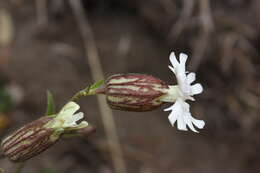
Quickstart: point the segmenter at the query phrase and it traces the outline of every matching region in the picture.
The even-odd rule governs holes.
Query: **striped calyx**
[[[9,136],[4,139],[1,144],[1,148],[3,152],[3,154],[7,157],[12,161],[17,162],[22,162],[27,160],[39,154],[48,148],[55,143],[56,143],[60,136],[54,129],[48,128],[44,126],[49,122],[53,120],[53,119],[54,118],[45,116],[32,122],[24,126]]]
[[[96,129],[92,126],[89,126],[88,122],[83,120],[84,116],[83,112],[76,113],[80,108],[80,106],[74,102],[69,102],[58,112],[60,113],[49,116],[45,116],[28,124],[27,124],[3,140],[1,146],[4,155],[8,157],[12,161],[17,162],[21,162],[31,158],[39,154],[58,141],[62,136],[71,135],[75,136],[82,135],[88,135]]]
[[[150,75],[138,74],[120,74],[118,75],[114,75],[109,78],[106,83],[104,94],[106,95],[108,105],[113,109],[123,110],[130,111],[149,111],[155,109],[164,103],[159,98],[167,93],[165,92],[168,88],[167,84],[166,84],[161,80]]]

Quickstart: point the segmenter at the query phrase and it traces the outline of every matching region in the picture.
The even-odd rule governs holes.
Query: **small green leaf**
[[[101,80],[97,82],[90,86],[90,90],[93,90],[99,88],[102,84],[103,86],[104,80]]]
[[[55,107],[54,98],[51,92],[49,91],[47,91],[47,106],[46,115],[51,115],[55,114]]]

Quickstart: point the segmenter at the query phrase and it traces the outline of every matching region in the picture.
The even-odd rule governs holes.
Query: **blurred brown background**
[[[201,130],[200,134],[178,131],[170,125],[167,118],[168,114],[160,109],[152,112],[140,113],[113,111],[118,135],[121,145],[126,168],[128,173],[230,173],[260,173],[260,113],[259,109],[260,97],[260,60],[259,56],[260,32],[260,0],[254,0],[104,0],[82,0],[80,4],[92,30],[91,34],[95,41],[104,73],[106,77],[113,74],[134,72],[150,74],[164,80],[170,84],[174,82],[174,76],[167,67],[169,63],[168,55],[171,51],[187,53],[190,57],[188,70],[197,72],[197,80],[203,84],[205,90],[202,94],[196,97],[197,101],[192,103],[192,112],[197,118],[206,120],[205,129]],[[76,17],[70,2],[66,0],[0,0],[0,109],[2,104],[0,119],[0,137],[22,125],[43,115],[46,107],[46,90],[48,89],[54,93],[55,100],[59,109],[77,91],[93,82],[91,71],[87,57],[88,53]],[[81,109],[86,115],[88,121],[97,127],[97,132],[86,139],[73,139],[63,140],[39,156],[29,161],[22,172],[31,173],[115,173],[113,166],[99,109],[96,98],[93,96],[80,101]],[[6,159],[1,159],[0,166],[8,173],[14,170],[15,164],[11,163]]]

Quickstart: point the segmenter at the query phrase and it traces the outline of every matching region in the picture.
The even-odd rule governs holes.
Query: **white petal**
[[[83,128],[87,126],[88,126],[88,122],[86,121],[82,121],[77,127],[77,128],[81,129],[79,128]]]
[[[80,108],[79,105],[74,102],[70,102],[66,104],[61,110],[58,115],[58,117],[67,117],[72,115]]]
[[[195,73],[191,72],[193,73],[189,73],[187,76],[187,80],[189,84],[190,84],[195,81],[196,77]]]
[[[85,115],[81,112],[78,113],[73,115],[72,115],[69,117],[65,119],[63,120],[65,120],[64,125],[64,127],[71,127],[78,126],[77,123],[77,121],[81,120],[84,116]]]
[[[193,95],[202,93],[203,89],[202,85],[199,83],[196,84],[191,86],[192,93]]]
[[[183,115],[179,115],[177,118],[177,128],[180,130],[187,131],[188,130],[186,126],[186,123],[185,123]]]
[[[205,127],[205,122],[203,120],[199,120],[192,117],[192,121],[195,126],[200,129],[203,129],[204,125]]]
[[[64,128],[67,128],[67,130],[75,130],[84,128],[88,126],[88,125],[87,121],[82,121],[80,124],[76,125],[71,125]]]
[[[179,99],[178,101],[182,107],[184,113],[185,112],[190,112],[190,105],[186,102],[182,100]]]
[[[84,119],[84,114],[81,112],[78,113],[73,115],[73,121],[76,122],[82,119],[83,117]]]
[[[194,82],[196,78],[196,77],[195,73],[187,73],[186,71],[186,67],[185,67],[188,56],[182,52],[179,56],[179,62],[175,55],[173,51],[170,55],[170,59],[172,66],[169,66],[170,70],[175,74],[177,81],[178,84],[177,87],[179,89],[177,95],[172,95],[174,99],[167,99],[171,101],[172,101],[176,100],[174,104],[170,107],[163,110],[166,111],[171,111],[170,115],[168,116],[169,122],[173,125],[177,122],[177,128],[180,130],[188,130],[188,128],[193,131],[198,132],[196,128],[197,126],[200,130],[204,127],[205,123],[204,121],[193,118],[190,112],[190,108],[189,104],[184,101],[187,100],[194,100],[193,95],[201,93],[203,89],[202,85],[198,83],[193,85],[190,84]]]
[[[185,72],[185,67],[188,56],[187,54],[182,53],[181,52],[179,56],[180,66],[183,70],[184,69]]]
[[[169,111],[173,109],[174,105],[173,105],[169,107],[164,109],[164,111]]]
[[[191,115],[190,114],[184,117],[187,119],[185,121],[189,128],[194,132],[198,133],[198,132],[194,127],[192,123]]]
[[[173,73],[175,74],[175,70],[172,66],[168,66]]]
[[[174,68],[175,67],[179,65],[179,62],[177,60],[174,52],[173,51],[170,55],[170,60]]]
[[[193,132],[198,133],[199,133],[193,126],[193,125],[192,123],[190,127],[188,124],[188,126]]]
[[[171,112],[169,116],[168,117],[169,120],[172,126],[173,126],[177,119],[177,128],[180,130],[187,130],[185,123],[182,116],[182,108],[180,102],[177,100],[172,106],[164,110],[166,111],[170,111],[171,109]]]
[[[169,120],[172,126],[174,126],[175,122],[176,122],[177,118],[176,114],[174,114],[173,110],[168,117]]]
[[[183,105],[184,102],[181,100],[177,100],[173,106],[174,106],[172,110],[175,115],[176,113],[177,119],[177,128],[180,130],[185,130],[185,131],[187,130],[186,125],[184,118],[184,113],[185,113],[184,111],[185,109]]]
[[[188,131],[187,126],[188,126],[191,131],[198,133],[198,131],[194,128],[196,127],[200,129],[201,129],[204,127],[205,123],[204,121],[193,118],[190,112],[190,105],[182,100],[178,99],[173,105],[168,108],[164,109],[164,111],[171,111],[170,115],[168,117],[169,121],[173,127],[177,120],[177,126],[178,130]]]

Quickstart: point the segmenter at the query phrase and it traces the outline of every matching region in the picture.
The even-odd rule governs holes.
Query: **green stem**
[[[75,102],[79,100],[80,98],[92,95],[100,94],[104,93],[104,88],[93,88],[92,90],[91,85],[90,87],[86,87],[86,88],[76,93],[70,100]]]
[[[22,163],[17,163],[17,166],[14,172],[15,173],[21,173],[23,168],[24,168],[25,164],[25,162],[20,162]]]
[[[71,101],[75,101],[75,102],[79,100],[80,98],[88,95],[90,89],[91,88],[87,87],[86,88],[76,93],[71,99]]]

